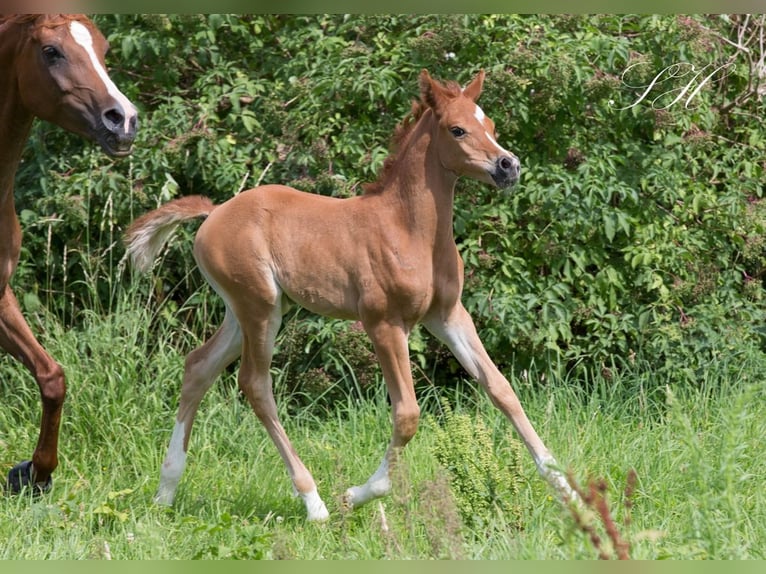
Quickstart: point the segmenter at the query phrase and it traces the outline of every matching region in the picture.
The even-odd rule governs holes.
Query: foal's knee
[[[403,446],[413,438],[417,431],[419,422],[420,410],[419,405],[415,404],[404,407],[400,407],[395,410],[394,417],[394,426],[396,435],[399,440],[401,446]]]
[[[517,396],[508,382],[504,380],[503,381],[490,383],[484,386],[493,405],[504,413],[509,416],[516,416],[523,411],[521,404]]]

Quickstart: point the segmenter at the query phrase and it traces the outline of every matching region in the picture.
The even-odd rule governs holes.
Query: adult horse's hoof
[[[33,482],[32,471],[32,461],[28,460],[20,463],[13,467],[9,472],[5,488],[13,494],[17,494],[27,487],[32,487],[32,494],[36,496],[48,492],[51,488],[53,479],[49,476],[46,482]]]

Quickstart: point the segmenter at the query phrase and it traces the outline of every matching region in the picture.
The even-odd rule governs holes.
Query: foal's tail
[[[207,197],[198,196],[188,196],[173,200],[152,211],[146,213],[132,222],[126,231],[125,236],[126,249],[133,265],[138,270],[144,272],[150,269],[159,252],[169,239],[176,227],[188,220],[207,217],[217,206]]]

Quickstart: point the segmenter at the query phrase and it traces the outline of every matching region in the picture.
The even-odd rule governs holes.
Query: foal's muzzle
[[[517,184],[520,174],[520,161],[513,155],[507,156],[501,156],[495,163],[494,169],[491,175],[492,179],[499,188],[503,188]]]

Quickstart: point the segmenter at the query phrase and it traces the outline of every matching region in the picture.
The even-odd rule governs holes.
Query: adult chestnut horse
[[[108,42],[85,15],[15,15],[0,17],[0,169],[0,347],[22,362],[35,378],[42,397],[42,416],[38,443],[31,459],[15,466],[8,475],[7,488],[15,493],[30,485],[35,492],[47,490],[51,484],[51,474],[58,464],[57,455],[60,418],[65,395],[65,381],[62,369],[38,343],[24,319],[9,282],[19,260],[21,240],[20,228],[15,209],[13,191],[14,177],[35,116],[99,143],[105,152],[112,156],[123,156],[130,153],[136,130],[137,111],[111,80],[103,64]]]
[[[185,465],[190,431],[201,399],[223,369],[241,355],[239,384],[282,456],[297,492],[303,499],[310,520],[324,520],[329,514],[311,475],[298,456],[278,420],[270,372],[276,334],[290,300],[320,314],[361,321],[375,348],[393,408],[393,435],[380,466],[365,484],[347,489],[343,500],[352,508],[387,493],[391,487],[388,468],[417,430],[419,414],[409,362],[408,335],[419,321],[449,347],[466,370],[481,383],[495,405],[510,419],[534,458],[540,473],[565,496],[572,496],[565,479],[556,468],[556,462],[532,426],[509,383],[488,356],[460,299],[463,285],[463,264],[453,237],[453,189],[459,176],[468,176],[503,189],[516,183],[520,173],[519,159],[496,143],[494,124],[476,103],[483,87],[483,70],[463,90],[455,82],[439,83],[423,70],[419,78],[421,98],[395,135],[393,151],[375,184],[368,185],[363,195],[344,199],[308,194],[281,185],[266,185],[241,193],[217,207],[200,195],[174,200],[134,221],[125,238],[135,267],[147,270],[173,229],[184,220],[206,216],[195,237],[194,254],[199,267],[227,306],[222,327],[202,346],[187,356],[178,414],[162,470],[156,502],[171,504]]]

